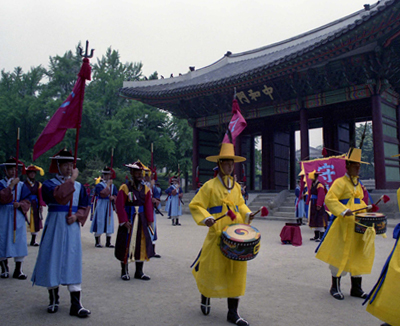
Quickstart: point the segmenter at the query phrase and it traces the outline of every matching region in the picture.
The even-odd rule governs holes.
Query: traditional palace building
[[[189,72],[181,76],[165,79],[142,81],[125,81],[120,96],[139,101],[168,111],[180,118],[185,118],[193,128],[193,177],[198,166],[201,181],[207,181],[212,174],[213,165],[204,158],[219,151],[216,147],[221,140],[231,117],[232,98],[235,90],[242,112],[248,124],[236,146],[236,154],[247,157],[246,165],[237,167],[236,173],[240,179],[244,168],[250,189],[254,189],[254,137],[262,136],[262,190],[276,190],[294,188],[296,178],[295,167],[295,131],[300,130],[302,159],[309,158],[309,128],[322,128],[325,148],[335,150],[328,154],[344,153],[355,142],[355,123],[372,120],[376,189],[398,188],[400,184],[400,174],[399,159],[391,156],[399,153],[400,117],[399,103],[400,83],[400,0],[384,0],[372,5],[366,5],[359,11],[308,32],[274,44],[246,52],[235,54],[228,52],[219,61],[196,71],[192,66]]]

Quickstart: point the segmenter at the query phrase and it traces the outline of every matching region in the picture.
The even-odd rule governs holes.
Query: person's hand
[[[344,214],[344,216],[352,216],[353,214],[353,212],[349,209],[347,209]]]
[[[16,184],[19,184],[17,183],[21,180],[17,177],[15,178],[13,178],[9,185],[9,186],[12,190]]]
[[[115,200],[115,196],[111,196],[109,197],[110,201],[114,201]]]
[[[316,209],[319,211],[321,208],[321,206],[316,206]]]
[[[127,229],[129,232],[132,228],[132,224],[128,221],[129,222],[126,222],[123,224]]]
[[[174,197],[177,193],[177,190],[175,189],[174,190],[173,189],[171,193]]]
[[[74,168],[72,171],[71,180],[74,182],[77,178],[79,174],[79,172],[78,168]]]
[[[22,206],[21,205],[19,202],[13,202],[13,206],[14,208],[18,208]]]
[[[205,221],[205,225],[208,227],[210,227],[216,223],[215,219],[213,218],[209,218]]]
[[[252,221],[255,217],[256,214],[252,212],[252,213],[249,214],[249,220]]]
[[[69,225],[73,224],[75,221],[76,223],[77,217],[75,214],[71,215],[66,217],[67,223]]]

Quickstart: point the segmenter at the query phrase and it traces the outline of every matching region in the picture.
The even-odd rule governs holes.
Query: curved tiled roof
[[[189,72],[181,76],[172,78],[144,81],[125,81],[120,92],[120,96],[139,100],[149,104],[173,102],[183,98],[187,98],[214,93],[219,90],[239,86],[244,83],[249,83],[258,78],[273,78],[288,73],[289,69],[296,70],[314,64],[317,57],[327,62],[332,54],[337,58],[341,54],[345,53],[351,47],[364,45],[360,40],[365,39],[375,39],[375,30],[364,27],[372,18],[382,12],[389,12],[395,5],[400,11],[400,0],[384,0],[352,14],[310,31],[283,41],[257,49],[236,54],[227,54],[215,63],[201,69]],[[343,49],[333,44],[337,39],[345,38],[349,35],[347,41],[349,46],[343,45]],[[312,61],[303,62],[311,52],[313,56]],[[385,29],[391,26],[380,26]]]

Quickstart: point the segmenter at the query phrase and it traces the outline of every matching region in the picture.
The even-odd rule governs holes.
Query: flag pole
[[[110,186],[109,209],[108,224],[112,223],[111,222],[112,208],[111,208],[113,203],[112,202],[111,198],[112,194],[112,183]],[[110,179],[112,179],[113,173],[113,162],[114,148],[111,148],[111,152],[110,167]]]
[[[83,63],[79,75],[82,73],[83,76],[79,76],[84,80],[83,81],[81,85],[82,89],[79,95],[80,96],[79,107],[78,105],[79,112],[78,119],[76,125],[76,132],[75,143],[74,156],[73,167],[75,170],[76,166],[78,147],[79,136],[82,118],[82,114],[84,97],[85,81],[89,78],[90,80],[90,70],[89,72],[89,76],[85,76],[85,72],[88,72],[86,71],[82,71],[83,66],[86,62],[88,64],[89,60],[88,59],[93,57],[94,48],[93,50],[92,48],[90,55],[88,53],[89,43],[90,42],[86,41],[86,47],[84,55],[81,47],[79,47],[79,53],[82,58],[83,56]],[[73,196],[70,202],[68,217],[72,215]]]
[[[153,171],[153,143],[151,143],[151,168]]]
[[[16,169],[14,177],[17,178],[18,176],[18,169],[19,151],[20,133],[20,129],[18,126],[17,133],[16,153]],[[16,241],[16,221],[17,209],[18,208],[14,207],[14,211],[13,228],[13,243],[17,242]],[[17,202],[17,194],[18,196],[17,188],[18,184],[15,184],[14,191],[15,196],[14,201],[15,202]]]

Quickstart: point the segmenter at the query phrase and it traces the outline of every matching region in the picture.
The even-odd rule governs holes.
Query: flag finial
[[[87,39],[86,44],[85,54],[83,54],[83,50],[79,45],[78,49],[79,47],[79,53],[81,57],[87,58],[91,58],[93,57],[94,49],[91,49],[90,55],[88,55],[89,42]]]

